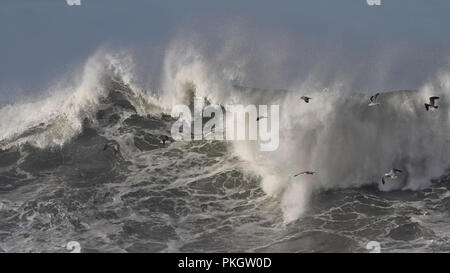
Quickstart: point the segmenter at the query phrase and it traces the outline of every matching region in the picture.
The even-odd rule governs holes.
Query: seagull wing
[[[402,170],[394,168],[393,169],[394,173],[398,173],[396,172],[402,173]]]
[[[385,182],[385,176],[383,176],[382,179],[382,183],[384,186]]]
[[[379,95],[379,93],[375,93],[377,94],[371,96],[370,98],[370,102],[375,103],[376,103],[377,99]]]
[[[431,104],[434,104],[435,100],[439,99],[439,97],[435,96],[433,96],[429,98]]]
[[[301,99],[308,103],[309,101],[309,100],[313,99],[312,98],[305,96],[303,96],[299,99]]]

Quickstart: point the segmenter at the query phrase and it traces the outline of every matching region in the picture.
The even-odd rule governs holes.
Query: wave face
[[[438,80],[414,91],[382,92],[379,106],[368,107],[367,95],[347,92],[338,84],[324,88],[318,84],[303,84],[284,90],[269,90],[246,87],[238,84],[239,67],[227,53],[209,61],[195,48],[175,46],[168,51],[164,64],[163,91],[148,93],[135,86],[131,59],[126,55],[101,52],[90,58],[72,85],[66,86],[44,98],[26,103],[7,104],[0,109],[0,251],[65,252],[64,244],[74,240],[80,242],[83,251],[132,252],[271,251],[279,252],[302,251],[325,251],[364,252],[367,241],[379,240],[386,251],[416,250],[446,251],[449,201],[448,167],[449,163],[449,100],[446,93],[450,85],[446,72],[439,75]],[[261,152],[256,141],[225,142],[221,141],[161,142],[161,137],[168,134],[175,119],[167,114],[175,104],[189,102],[194,94],[217,104],[280,104],[280,146],[276,152]],[[394,166],[405,171],[398,179],[381,186],[380,177]],[[430,95],[440,96],[438,110],[426,112],[424,105]],[[303,169],[318,172],[313,176],[292,176]],[[313,97],[308,105],[298,100],[301,94]],[[104,145],[108,143],[121,145],[118,153]],[[216,65],[217,60],[228,60],[229,65]]]
[[[246,66],[241,57],[226,49],[214,56],[205,59],[199,47],[186,47],[184,42],[176,42],[165,61],[166,88],[178,99],[183,90],[178,83],[189,81],[197,82],[197,94],[206,97],[219,104],[267,104],[280,104],[280,147],[275,153],[261,153],[257,142],[233,142],[233,151],[248,163],[247,170],[262,176],[262,187],[267,194],[280,197],[284,221],[288,223],[297,219],[306,211],[311,195],[316,191],[340,188],[359,187],[366,185],[378,185],[381,191],[422,189],[431,186],[431,180],[445,175],[450,163],[448,158],[450,133],[448,92],[450,81],[448,71],[442,71],[435,79],[418,90],[387,92],[381,92],[380,99],[381,105],[368,108],[369,96],[347,91],[349,84],[341,80],[336,80],[325,87],[320,82],[320,76],[315,71],[303,83],[290,83],[289,90],[269,90],[232,85],[229,83],[239,81],[239,75],[247,73],[241,69]],[[404,174],[394,183],[380,186],[381,176],[394,167],[404,170]],[[425,104],[430,96],[440,96],[438,111],[425,111]],[[292,175],[302,170],[314,170],[318,173],[312,177],[298,177],[294,179]],[[313,98],[310,104],[301,103],[299,99],[303,94]]]
[[[289,94],[282,102],[281,132],[279,150],[272,154],[259,154],[251,156],[250,160],[266,171],[267,181],[263,181],[263,186],[267,192],[283,195],[283,211],[287,221],[295,220],[302,214],[305,204],[298,199],[308,198],[308,191],[355,187],[373,184],[378,186],[380,191],[404,190],[409,189],[413,190],[429,187],[432,179],[437,179],[445,174],[450,162],[448,157],[450,129],[448,103],[443,92],[436,92],[441,98],[439,111],[425,112],[424,103],[431,94],[419,91],[403,91],[384,93],[380,95],[380,106],[368,107],[367,96],[355,95],[348,97],[338,90],[307,93],[313,98],[310,104],[300,104],[298,94]],[[380,184],[381,176],[393,167],[403,170],[403,175],[393,183]],[[312,177],[291,177],[301,170],[313,170],[318,173]]]

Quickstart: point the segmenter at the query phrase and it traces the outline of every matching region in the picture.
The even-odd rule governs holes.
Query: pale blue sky
[[[335,69],[343,69],[351,74],[352,67],[359,66],[358,71],[370,74],[374,60],[373,54],[381,48],[402,48],[391,68],[393,75],[381,83],[372,77],[360,77],[354,87],[363,89],[378,88],[393,89],[418,87],[438,69],[446,64],[450,51],[450,0],[382,0],[382,6],[369,7],[364,0],[287,0],[283,1],[253,0],[184,0],[180,1],[160,0],[82,0],[82,6],[69,7],[64,0],[2,0],[0,7],[0,98],[13,98],[17,94],[29,94],[43,89],[59,76],[80,64],[100,46],[105,45],[120,48],[154,48],[163,50],[181,28],[188,26],[200,33],[216,32],[221,24],[231,24],[241,22],[261,36],[284,33],[296,41],[301,41],[309,45],[300,48],[298,54],[308,56],[305,62],[294,60],[285,67],[294,76],[295,69],[305,74],[311,64],[334,51],[338,54],[339,65],[334,64]],[[264,81],[252,84],[263,85]]]

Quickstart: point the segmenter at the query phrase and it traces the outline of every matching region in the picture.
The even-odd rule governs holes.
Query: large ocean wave
[[[72,85],[60,83],[47,96],[27,103],[17,102],[3,106],[0,110],[0,148],[6,150],[29,144],[42,149],[64,147],[83,132],[86,123],[95,128],[103,135],[127,146],[125,139],[136,141],[136,137],[118,133],[123,127],[123,122],[131,117],[143,117],[152,116],[159,120],[175,105],[188,102],[186,86],[196,86],[193,95],[206,98],[213,103],[224,105],[231,104],[280,104],[280,147],[274,152],[260,152],[256,141],[238,141],[227,144],[227,150],[243,159],[241,167],[248,172],[261,176],[261,187],[267,195],[278,199],[286,222],[297,220],[307,209],[312,194],[318,191],[338,188],[359,187],[371,184],[377,185],[380,191],[404,189],[414,190],[429,187],[433,179],[438,179],[445,174],[450,164],[448,155],[450,130],[447,90],[450,86],[449,73],[443,72],[427,84],[415,90],[406,91],[380,92],[380,106],[368,107],[369,94],[346,89],[346,85],[339,81],[325,85],[320,83],[318,74],[299,84],[289,84],[288,90],[275,90],[245,87],[242,66],[237,57],[226,53],[210,58],[195,47],[173,43],[166,52],[160,89],[143,91],[135,84],[132,58],[126,54],[114,54],[100,50],[87,61],[80,74],[75,76]],[[380,184],[381,176],[393,167],[405,170],[400,178],[385,185]],[[440,95],[439,108],[433,111],[426,111],[424,105],[428,97]],[[313,176],[292,177],[296,173],[303,170],[313,170],[317,173]],[[298,99],[304,94],[313,98],[308,105]],[[131,158],[135,148],[123,152]]]

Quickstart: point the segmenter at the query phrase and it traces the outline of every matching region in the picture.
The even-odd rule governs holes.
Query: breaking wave
[[[307,211],[312,194],[319,191],[340,188],[357,187],[374,184],[382,191],[405,189],[414,190],[430,187],[432,179],[438,179],[444,175],[450,165],[449,150],[450,123],[449,100],[447,93],[450,86],[450,73],[442,73],[433,81],[416,90],[387,92],[381,92],[379,106],[368,107],[368,94],[348,91],[342,82],[324,85],[317,81],[317,74],[300,84],[290,84],[287,90],[273,90],[245,87],[244,60],[226,51],[216,56],[207,57],[196,46],[173,43],[167,51],[164,63],[161,90],[145,91],[134,85],[133,60],[126,54],[112,54],[100,51],[88,60],[80,74],[74,77],[75,84],[68,85],[60,84],[45,98],[30,102],[9,104],[0,108],[0,144],[3,151],[27,144],[43,149],[51,147],[63,147],[82,133],[87,124],[109,138],[113,138],[119,143],[125,139],[134,139],[136,146],[146,145],[123,131],[123,122],[131,117],[152,117],[161,122],[174,105],[186,102],[186,84],[191,83],[195,86],[195,94],[218,104],[280,104],[280,146],[275,152],[260,152],[256,141],[240,141],[225,145],[229,151],[241,159],[241,169],[261,177],[261,187],[267,195],[272,196],[279,201],[285,223],[293,222]],[[392,167],[400,168],[405,171],[399,180],[385,185],[380,184],[380,177]],[[436,111],[425,111],[424,104],[431,95],[440,96],[439,107]],[[316,175],[293,177],[293,174],[305,170],[315,170]],[[304,94],[313,98],[308,105],[298,99]],[[127,159],[131,158],[135,148],[124,152]]]

